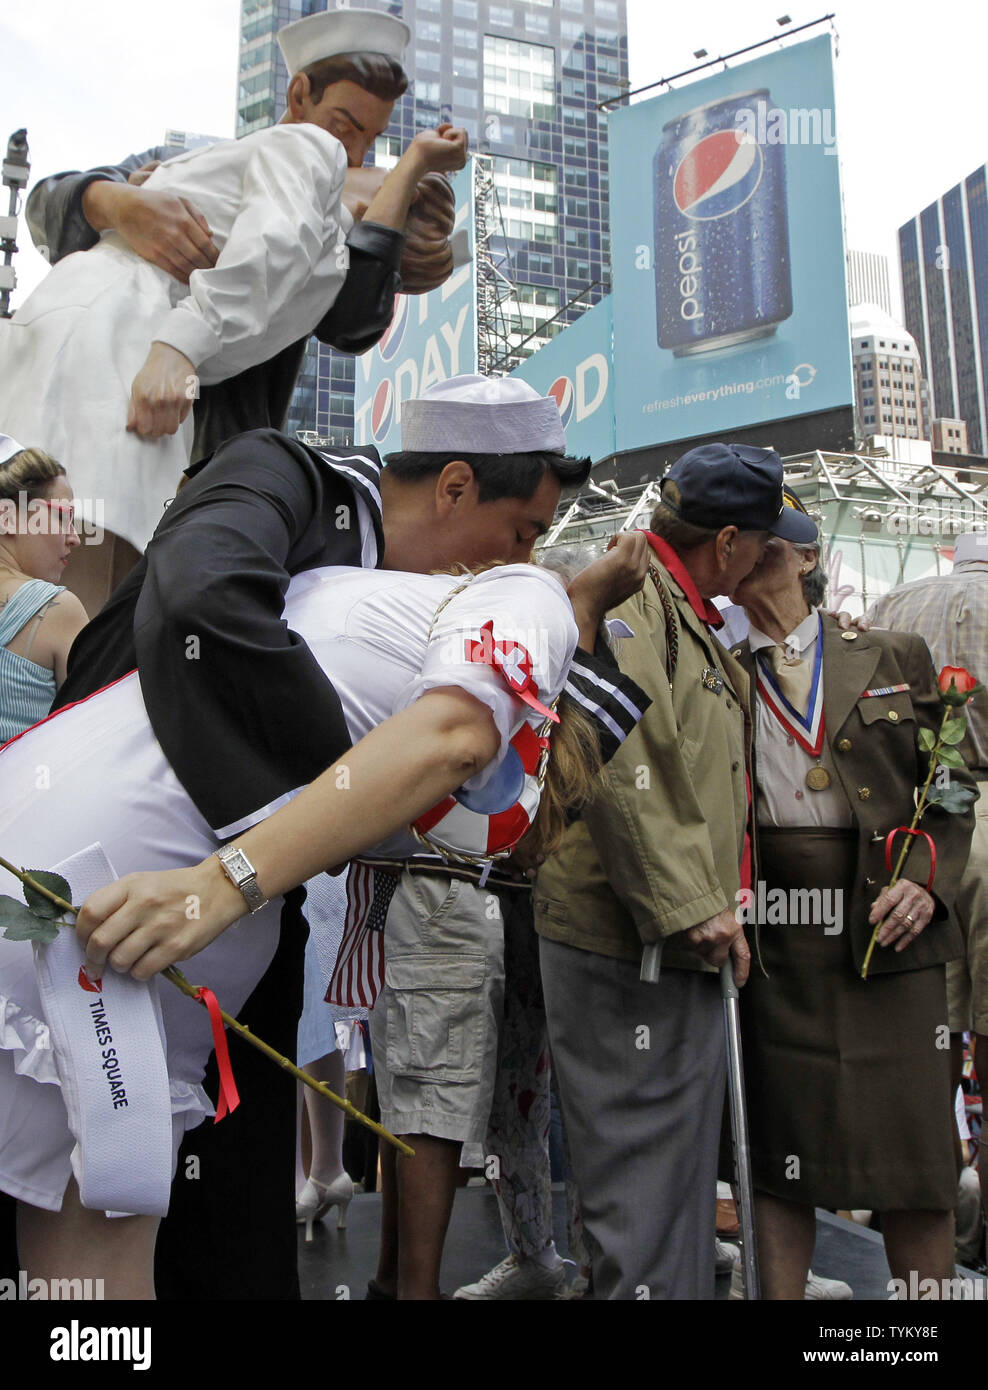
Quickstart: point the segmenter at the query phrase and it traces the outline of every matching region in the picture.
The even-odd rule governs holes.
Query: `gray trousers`
[[[719,1137],[726,1082],[725,1045],[718,975],[665,968],[657,985],[640,982],[638,963],[610,958],[541,939],[540,956],[551,1052],[593,1266],[595,1299],[714,1299],[715,1199]]]

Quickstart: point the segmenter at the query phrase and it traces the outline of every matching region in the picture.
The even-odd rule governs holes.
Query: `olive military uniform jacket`
[[[635,632],[620,644],[618,664],[652,699],[651,707],[608,765],[602,790],[565,834],[561,846],[540,869],[534,897],[537,931],[547,939],[615,958],[639,959],[643,943],[663,941],[662,965],[707,968],[681,938],[682,932],[737,904],[747,815],[746,764],[750,747],[750,725],[747,717],[748,683],[746,673],[698,617],[683,588],[664,565],[654,567],[671,604],[676,627],[669,632],[655,581],[648,577],[643,590],[612,612]],[[670,691],[670,637],[678,638],[678,657]]]
[[[861,969],[872,931],[867,920],[871,906],[890,876],[885,864],[885,836],[898,825],[909,825],[915,808],[916,791],[926,780],[930,758],[917,747],[920,727],[939,731],[943,710],[929,648],[919,636],[883,631],[841,633],[836,621],[824,615],[822,628],[825,736],[839,781],[849,802],[858,835],[858,852],[852,896],[844,911],[856,968]],[[951,911],[955,889],[967,860],[975,816],[970,806],[963,816],[933,809],[925,814],[920,827],[931,835],[936,847],[937,862],[932,892],[938,904],[933,918],[917,939],[903,952],[875,947],[868,974],[918,969],[950,960],[962,955],[962,941]],[[926,841],[917,840],[901,876],[926,885],[930,864]],[[732,649],[754,685],[756,662],[747,642]],[[967,769],[950,769],[951,781],[976,790],[976,784]],[[900,835],[894,843],[892,865],[896,863],[905,839]],[[880,695],[874,692],[905,684],[909,689]]]

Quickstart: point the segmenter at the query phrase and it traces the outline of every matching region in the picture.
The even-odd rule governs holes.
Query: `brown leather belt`
[[[389,872],[397,875],[404,871],[417,875],[464,881],[479,884],[482,876],[482,870],[471,866],[413,858],[405,860],[379,860],[361,857],[359,861],[379,872]],[[516,878],[503,871],[492,869],[487,878],[485,885],[495,891],[531,891],[532,885],[529,880]]]

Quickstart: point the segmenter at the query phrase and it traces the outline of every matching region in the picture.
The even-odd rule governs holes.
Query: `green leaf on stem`
[[[954,768],[961,768],[966,767],[962,755],[954,748],[942,746],[938,755],[938,760],[941,765]]]
[[[923,727],[919,729],[918,738],[918,743],[920,750],[929,752],[933,749],[936,743],[936,736],[932,729]]]
[[[952,784],[941,792],[928,799],[928,804],[935,805],[947,812],[954,814],[964,814],[976,796],[973,790],[956,784]]]
[[[31,908],[5,895],[0,897],[0,927],[4,927],[3,936],[7,939],[13,941],[38,940],[46,944],[54,940],[58,933],[59,928],[52,920],[40,918]]]
[[[51,920],[61,917],[64,911],[28,884],[24,883],[23,889],[26,902],[36,916]],[[67,881],[59,875],[49,871],[27,870],[26,872],[40,885],[71,904],[71,888]]]
[[[940,734],[942,744],[950,746],[960,744],[965,736],[967,721],[964,716],[956,716],[947,721]]]

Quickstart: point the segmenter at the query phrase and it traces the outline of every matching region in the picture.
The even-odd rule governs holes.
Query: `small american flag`
[[[326,1002],[353,1007],[372,1008],[384,982],[384,929],[389,908],[401,874],[373,868],[356,860],[349,865],[346,888],[348,903],[343,935],[336,964],[326,995]]]

